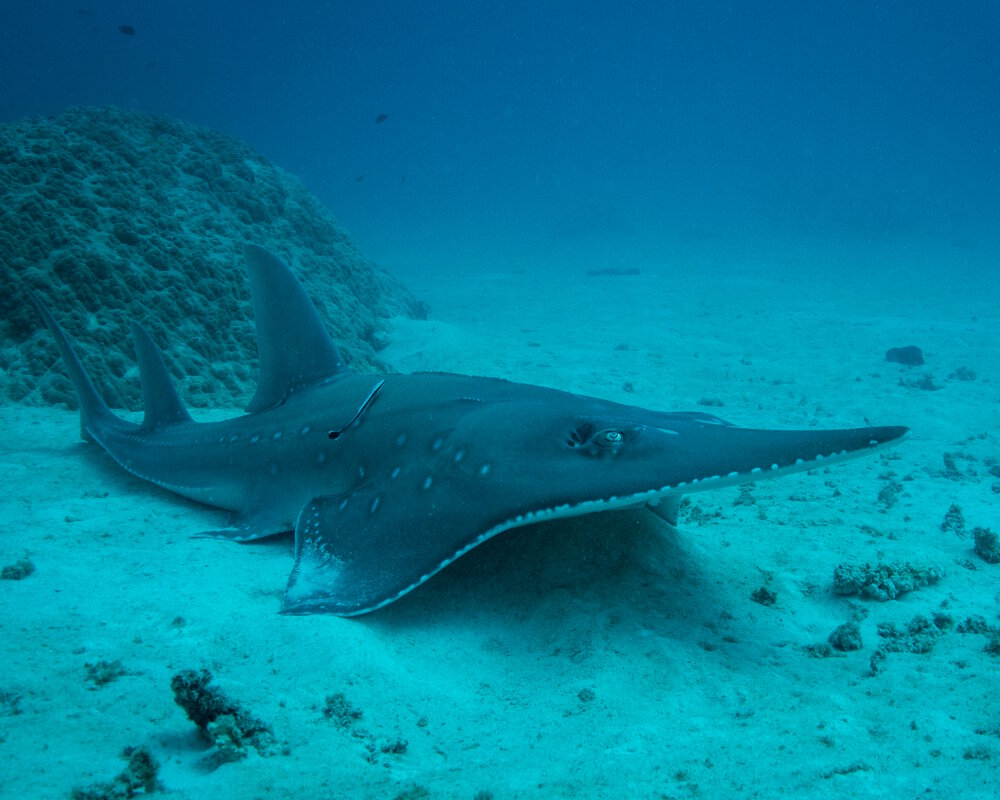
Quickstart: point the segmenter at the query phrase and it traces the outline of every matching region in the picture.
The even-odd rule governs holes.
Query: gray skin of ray
[[[112,413],[97,393],[62,329],[38,297],[33,298],[57,344],[81,403],[81,435],[100,446],[128,472],[183,496],[231,512],[231,526],[207,534],[244,541],[295,530],[295,563],[283,600],[284,613],[363,614],[395,601],[481,542],[505,530],[543,520],[644,505],[673,525],[681,495],[797,472],[872,452],[901,438],[908,429],[892,426],[829,430],[763,430],[740,428],[708,414],[661,412],[504,380],[442,373],[360,375],[347,368],[305,292],[288,267],[265,249],[247,246],[262,372],[257,392],[244,416],[219,422],[194,423],[178,397],[156,345],[139,325],[133,325],[146,409],[143,424],[130,423]]]

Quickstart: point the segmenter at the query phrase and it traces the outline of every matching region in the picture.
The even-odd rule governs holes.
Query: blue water
[[[664,240],[825,236],[876,240],[920,234],[973,245],[994,237],[1000,212],[1000,47],[1000,7],[990,2],[616,2],[364,2],[103,2],[45,0],[6,9],[0,33],[0,120],[57,112],[69,104],[117,104],[207,125],[241,138],[302,179],[338,216],[368,253],[389,264],[403,264],[416,254],[488,251],[515,260],[527,252],[561,254],[600,241],[620,253],[655,251]]]

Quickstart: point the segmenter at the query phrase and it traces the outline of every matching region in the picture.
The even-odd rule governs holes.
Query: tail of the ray
[[[53,336],[80,403],[81,420],[81,436],[88,441],[98,441],[100,437],[99,431],[114,428],[130,428],[134,426],[114,414],[96,390],[88,374],[80,361],[65,332],[52,316],[48,309],[37,295],[32,293],[31,298]]]

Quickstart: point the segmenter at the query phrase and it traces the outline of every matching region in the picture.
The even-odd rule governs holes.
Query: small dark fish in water
[[[118,26],[118,29],[122,34],[130,36],[136,36],[136,30],[133,25],[123,24]]]
[[[83,16],[93,16],[93,12],[88,9],[84,8],[79,8],[74,12],[78,15]]]
[[[365,176],[363,173],[362,175],[358,175],[355,179],[356,182],[359,183],[365,180]]]
[[[383,113],[379,113],[375,119],[376,124],[380,124],[388,119],[387,114]]]

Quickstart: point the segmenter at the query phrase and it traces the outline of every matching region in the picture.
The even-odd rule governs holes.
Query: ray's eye
[[[592,456],[599,456],[617,453],[626,443],[628,436],[626,432],[620,429],[611,428],[598,430],[594,425],[584,423],[567,434],[566,444]]]
[[[616,447],[624,443],[624,435],[620,430],[609,429],[600,432],[594,439],[599,444],[608,447]]]

